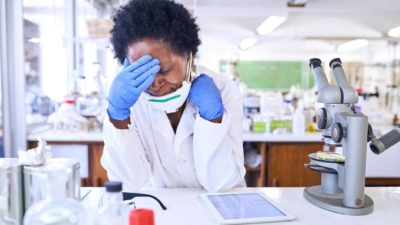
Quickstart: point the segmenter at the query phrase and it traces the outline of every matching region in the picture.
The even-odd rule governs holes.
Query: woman
[[[118,10],[114,16],[114,26],[111,32],[111,41],[117,58],[124,67],[114,80],[109,90],[107,116],[104,122],[104,137],[105,147],[101,162],[107,172],[109,179],[123,181],[126,190],[134,191],[148,185],[155,187],[202,187],[212,192],[245,185],[244,176],[242,137],[242,97],[235,83],[225,77],[206,72],[194,72],[193,59],[197,52],[200,41],[198,35],[199,29],[191,15],[182,5],[166,0],[133,0]]]

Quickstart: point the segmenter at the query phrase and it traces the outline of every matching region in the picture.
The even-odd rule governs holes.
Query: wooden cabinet
[[[320,174],[304,167],[304,164],[309,163],[308,155],[314,152],[321,151],[323,147],[323,142],[257,142],[256,145],[262,158],[262,162],[259,168],[247,168],[246,181],[249,186],[266,187],[264,186],[281,187],[299,187],[316,185],[320,184]],[[253,182],[255,178],[257,182]]]
[[[101,157],[103,153],[104,144],[102,143],[91,143],[89,146],[89,186],[95,187],[99,187],[104,186],[105,182],[108,181],[107,173],[100,163]]]
[[[323,142],[257,142],[255,143],[258,148],[263,160],[259,168],[247,168],[246,180],[249,186],[253,186],[262,187],[266,186],[275,187],[305,187],[309,186],[320,185],[321,174],[304,167],[304,165],[309,163],[308,155],[314,152],[321,151],[323,147]],[[400,186],[400,177],[366,177],[366,186]],[[251,182],[252,177],[254,181],[254,176],[257,182]]]
[[[323,143],[310,143],[307,142],[303,143],[269,143],[267,146],[267,186],[280,187],[299,187],[316,185],[320,184],[320,174],[304,167],[304,164],[309,163],[308,155],[314,152],[321,151],[323,147]]]
[[[256,146],[261,157],[261,165],[256,168],[246,167],[246,177],[245,175],[246,182],[249,187],[263,187],[266,185],[267,159],[267,144],[262,142],[260,143],[254,143]]]

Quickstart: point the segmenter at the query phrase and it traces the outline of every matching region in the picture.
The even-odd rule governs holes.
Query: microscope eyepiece
[[[312,58],[309,60],[309,64],[310,68],[314,69],[315,68],[322,65],[320,64],[322,63],[320,59],[316,58]]]
[[[329,66],[333,69],[338,66],[342,66],[342,62],[341,62],[340,58],[335,58],[331,60],[329,64]]]

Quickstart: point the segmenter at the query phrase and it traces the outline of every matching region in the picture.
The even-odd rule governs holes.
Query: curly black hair
[[[113,45],[115,57],[122,64],[127,54],[127,46],[133,42],[138,41],[144,38],[150,38],[163,41],[169,45],[174,53],[184,56],[189,53],[196,54],[201,43],[198,33],[199,28],[194,19],[183,5],[174,2],[169,0],[132,0],[125,5],[119,8],[113,16],[114,26],[111,32],[111,44]]]

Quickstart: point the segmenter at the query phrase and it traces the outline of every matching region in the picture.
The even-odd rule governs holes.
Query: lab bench
[[[320,174],[311,170],[304,168],[304,164],[309,163],[308,154],[322,150],[323,143],[321,137],[321,133],[316,133],[301,135],[294,135],[290,134],[282,135],[274,135],[262,133],[243,133],[243,141],[249,143],[255,144],[262,158],[261,165],[255,168],[251,168],[247,167],[247,173],[246,177],[247,183],[251,186],[263,187],[267,186],[278,187],[299,187],[316,185],[320,183]],[[37,146],[37,138],[41,136],[47,140],[48,144],[52,146],[53,154],[59,154],[63,157],[70,157],[77,158],[72,153],[80,157],[82,186],[102,186],[107,180],[106,171],[101,167],[100,160],[104,146],[102,132],[69,132],[46,129],[42,129],[28,134],[28,147],[31,148]],[[400,143],[392,148],[394,148],[378,156],[374,155],[369,149],[367,153],[367,158],[366,185],[371,186],[400,186],[400,165],[397,160],[400,159]]]
[[[400,187],[366,187],[365,192],[374,200],[374,211],[370,214],[363,216],[351,216],[334,213],[324,210],[313,205],[303,198],[303,188],[269,188],[241,188],[229,190],[231,192],[239,192],[260,191],[270,198],[296,217],[296,219],[288,222],[268,223],[269,224],[307,225],[312,224],[337,225],[351,225],[355,224],[372,225],[380,224],[391,225],[399,224],[400,218]],[[149,198],[139,198],[135,199],[135,206],[138,208],[149,208],[154,210],[155,214],[155,224],[160,225],[166,224],[183,225],[191,224],[196,225],[214,225],[218,224],[200,199],[198,195],[207,193],[202,189],[145,189],[140,192],[154,195],[162,201],[168,209],[164,211],[161,209],[157,202]],[[104,188],[89,188],[90,192],[82,202],[87,211],[92,212],[96,210],[98,206],[98,201],[104,192]]]

